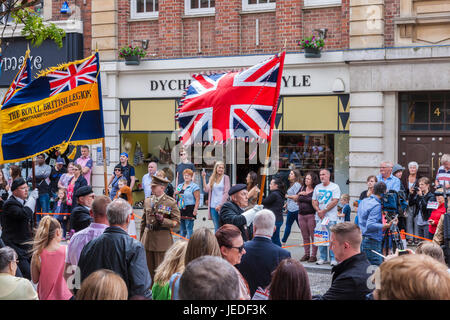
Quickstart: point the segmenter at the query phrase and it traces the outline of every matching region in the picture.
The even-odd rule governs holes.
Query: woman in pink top
[[[59,222],[54,218],[50,216],[44,216],[40,221],[33,243],[31,267],[32,282],[38,283],[37,291],[40,300],[68,300],[73,296],[69,290],[66,282],[63,276],[65,263],[66,247],[60,244],[62,236],[62,230]]]

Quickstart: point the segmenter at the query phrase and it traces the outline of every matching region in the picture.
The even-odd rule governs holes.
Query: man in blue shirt
[[[361,201],[358,207],[357,213],[359,226],[361,230],[363,239],[361,246],[361,251],[365,253],[370,263],[374,265],[379,265],[383,262],[382,257],[372,252],[373,250],[381,254],[382,250],[382,245],[383,231],[389,228],[397,219],[393,220],[387,224],[383,224],[382,219],[382,208],[381,199],[384,193],[386,193],[386,184],[383,182],[378,182],[374,185],[373,194],[368,198],[366,198]]]
[[[381,174],[377,175],[377,181],[382,182],[386,183],[387,191],[391,190],[400,191],[401,185],[401,180],[396,177],[392,175],[393,163],[389,161],[382,161],[380,165],[380,173]]]

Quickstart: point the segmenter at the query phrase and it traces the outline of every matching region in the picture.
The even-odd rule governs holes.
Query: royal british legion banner
[[[64,149],[70,144],[74,145],[99,143],[104,136],[103,116],[99,70],[100,70],[98,53],[83,60],[73,62],[46,70],[22,89],[16,92],[0,109],[0,163],[14,162],[26,159],[56,147]]]

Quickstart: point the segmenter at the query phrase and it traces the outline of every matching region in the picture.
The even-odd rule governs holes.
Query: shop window
[[[305,0],[304,2],[304,6],[305,8],[312,7],[323,7],[332,6],[341,5],[341,0]]]
[[[441,131],[450,129],[450,94],[447,92],[422,92],[418,93],[399,93],[400,109],[400,125],[401,131]]]
[[[282,133],[280,135],[279,146],[279,171],[288,171],[294,169],[298,169],[303,177],[308,171],[312,171],[318,174],[321,169],[329,169],[333,174],[334,170],[334,139],[333,134],[312,134]]]
[[[188,15],[214,14],[215,12],[215,0],[185,0],[185,14]]]
[[[242,0],[242,10],[245,11],[253,11],[268,10],[272,10],[276,8],[276,0]]]
[[[131,19],[153,18],[159,17],[158,16],[158,0],[132,0],[131,3]]]

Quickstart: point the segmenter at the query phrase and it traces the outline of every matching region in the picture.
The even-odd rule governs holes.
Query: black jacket
[[[226,224],[230,224],[234,225],[240,229],[242,236],[244,241],[249,241],[252,237],[252,224],[247,228],[245,217],[241,214],[245,211],[231,201],[227,201],[222,207],[219,214],[220,226]]]
[[[421,196],[417,194],[414,194],[416,195],[410,197],[409,205],[416,205],[416,209],[414,213],[414,218],[421,210],[422,214],[423,221],[427,221],[430,217],[431,213],[434,209],[427,209],[427,205],[429,201],[435,202],[436,198],[433,192],[429,191],[426,195]]]
[[[54,168],[56,167],[52,167],[51,173],[49,179],[50,177],[50,188],[51,192],[56,194],[58,191],[58,184],[59,180],[62,175],[62,174],[67,173],[67,168],[66,170],[63,166],[59,171]]]
[[[277,189],[278,190],[271,191],[267,197],[262,200],[262,205],[263,205],[265,209],[269,209],[270,210],[275,214],[276,218],[276,222],[283,221],[283,208],[285,201],[285,196],[283,192]]]
[[[321,296],[314,296],[313,300],[365,300],[367,294],[369,294],[372,290],[368,288],[367,281],[370,275],[369,268],[370,264],[366,257],[365,253],[360,253],[343,261],[332,268],[332,282],[331,286],[325,294]]]
[[[70,229],[74,229],[76,233],[77,232],[84,229],[90,225],[93,220],[88,209],[81,205],[79,205],[73,209],[70,216]]]
[[[290,258],[291,256],[290,252],[276,245],[268,238],[257,236],[252,240],[245,243],[244,245],[246,253],[242,256],[240,264],[236,266],[248,283],[252,297],[259,286],[265,289],[270,284],[271,278],[271,274],[283,259]]]
[[[82,250],[78,265],[81,271],[81,282],[92,273],[100,269],[109,269],[121,276],[127,285],[129,298],[136,296],[142,296],[148,299],[151,299],[151,277],[147,266],[145,249],[142,243],[129,236],[126,231],[116,226],[111,226],[106,228],[103,234],[87,243]]]
[[[299,214],[302,215],[315,214],[315,210],[312,205],[312,199],[313,191],[308,194],[304,195],[299,195],[298,200],[299,210]],[[304,186],[303,185],[299,192],[306,191],[306,187]]]
[[[74,186],[72,203],[71,208],[75,208],[77,205],[77,199],[75,196],[77,189],[83,186],[87,186],[88,185],[87,180],[82,176],[84,175],[80,175],[78,179],[75,182]],[[69,181],[69,185],[74,178],[74,177],[72,177]]]
[[[32,230],[33,212],[30,208],[26,207],[13,196],[11,196],[3,203],[3,210],[0,216],[0,220],[2,228],[2,238],[6,245],[13,243],[20,245],[33,239]]]

